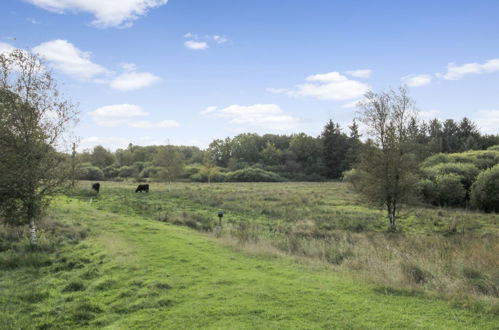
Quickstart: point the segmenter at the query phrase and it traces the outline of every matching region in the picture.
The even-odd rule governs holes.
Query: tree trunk
[[[37,246],[37,229],[34,218],[33,220],[32,218],[30,221],[29,228],[30,226],[30,243],[33,248],[36,248]]]
[[[391,202],[389,202],[387,206],[388,212],[389,222],[390,226],[390,230],[395,230],[396,228],[396,207],[395,203]]]

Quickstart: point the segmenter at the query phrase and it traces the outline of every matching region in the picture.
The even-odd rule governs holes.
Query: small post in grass
[[[218,224],[221,229],[222,226],[222,221],[223,215],[224,215],[222,211],[219,211],[218,214],[219,219],[219,223]]]

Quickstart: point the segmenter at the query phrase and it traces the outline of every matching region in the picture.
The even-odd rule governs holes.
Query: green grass
[[[222,245],[215,238],[184,227],[178,227],[134,214],[125,216],[129,204],[125,203],[114,213],[99,209],[116,207],[112,202],[105,207],[98,202],[90,204],[62,197],[56,200],[49,217],[57,221],[70,225],[79,224],[90,229],[90,235],[76,244],[66,244],[55,253],[49,254],[52,262],[41,265],[2,269],[0,273],[0,322],[2,329],[97,328],[117,329],[136,328],[206,328],[235,329],[276,328],[318,328],[373,329],[385,328],[458,329],[496,329],[499,319],[494,315],[457,307],[449,302],[411,294],[403,290],[385,289],[356,280],[348,274],[334,269],[326,264],[288,257],[253,254]],[[145,204],[154,194],[133,197]],[[164,199],[165,206],[174,202]],[[103,188],[101,200],[107,192]],[[193,211],[200,210],[193,203]]]

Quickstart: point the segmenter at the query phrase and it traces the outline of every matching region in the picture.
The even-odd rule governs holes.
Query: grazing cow
[[[149,184],[139,184],[136,189],[135,191],[136,193],[139,192],[144,192],[148,193],[149,191]]]
[[[100,187],[100,183],[95,183],[93,184],[92,185],[92,189],[98,193],[99,193]]]

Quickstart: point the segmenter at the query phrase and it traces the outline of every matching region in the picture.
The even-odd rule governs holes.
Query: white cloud
[[[405,84],[411,87],[416,87],[425,85],[431,83],[432,79],[432,75],[422,74],[420,75],[409,75],[401,78],[401,81]]]
[[[2,42],[0,42],[0,54],[7,54],[15,50],[16,48],[9,44]]]
[[[179,127],[180,125],[177,121],[173,120],[152,121],[146,120],[134,120],[135,117],[145,117],[149,116],[149,113],[143,110],[140,106],[132,104],[117,104],[115,105],[103,106],[90,113],[95,123],[100,126],[109,127],[128,126],[136,128],[168,128]]]
[[[132,127],[139,128],[146,128],[144,129],[151,128],[170,128],[179,127],[180,125],[177,121],[173,120],[165,120],[157,122],[153,122],[145,120],[146,121],[139,121],[129,122],[128,125]]]
[[[90,52],[84,52],[75,47],[74,45],[65,40],[59,39],[43,43],[33,48],[33,51],[51,64],[56,69],[66,74],[79,79],[89,80],[96,77],[96,76],[109,75],[111,72],[104,67],[94,63],[90,60],[91,54]]]
[[[499,134],[499,110],[483,110],[478,112],[475,120],[479,128],[484,132],[490,134]]]
[[[224,43],[228,41],[227,37],[218,35],[213,35],[213,39],[216,43],[220,44]]]
[[[360,69],[356,70],[346,71],[345,73],[351,76],[359,78],[368,78],[371,76],[372,70],[368,69]]]
[[[108,118],[116,118],[146,116],[150,115],[143,110],[140,106],[131,104],[119,104],[106,106],[101,107],[90,113],[93,117]]]
[[[194,34],[189,32],[185,34],[184,33],[184,38],[190,38],[197,39],[200,37],[196,34]]]
[[[146,87],[160,80],[160,78],[151,73],[147,72],[126,72],[114,78],[110,83],[110,86],[114,89],[122,91],[130,91]]]
[[[359,98],[369,90],[369,86],[361,82],[350,79],[338,72],[331,72],[329,73],[312,75],[306,78],[306,80],[313,83],[306,83],[297,85],[295,90],[291,90],[280,88],[272,88],[266,89],[270,92],[284,94],[290,96],[307,96],[325,100],[332,100],[339,101]]]
[[[137,72],[137,68],[135,64],[131,63],[121,63],[120,65],[124,72],[116,77],[113,72],[102,66],[91,61],[91,53],[82,51],[66,40],[59,39],[43,43],[33,48],[33,51],[38,54],[50,64],[51,66],[65,74],[81,80],[90,80],[95,83],[99,83],[108,84],[111,88],[122,91],[130,91],[146,87],[160,80],[160,78],[149,72]]]
[[[447,72],[444,74],[437,74],[438,77],[448,80],[457,80],[468,74],[476,74],[489,73],[499,71],[499,59],[491,59],[482,64],[478,63],[468,63],[461,65],[457,65],[454,63],[449,63],[447,66]]]
[[[187,48],[194,50],[204,50],[210,47],[208,45],[206,42],[201,42],[190,40],[186,41],[185,40],[184,46]]]
[[[93,14],[95,18],[91,23],[95,26],[104,28],[107,27],[129,27],[134,23],[132,22],[141,16],[146,15],[149,10],[166,4],[168,0],[25,0],[33,4],[47,10],[61,14],[68,12],[85,12]]]
[[[227,119],[230,124],[241,125],[248,125],[260,128],[268,129],[283,130],[295,128],[301,124],[299,119],[286,114],[284,112],[277,104],[256,104],[251,106],[233,105],[220,109],[216,107],[210,107],[203,111],[202,114],[208,114],[220,118]]]

